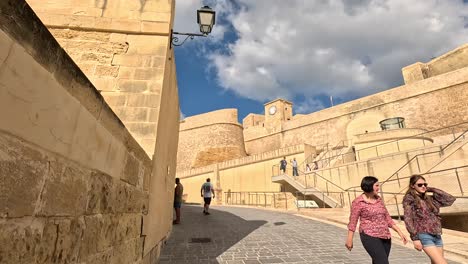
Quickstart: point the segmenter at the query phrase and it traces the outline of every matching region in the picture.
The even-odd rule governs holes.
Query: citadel
[[[178,248],[171,239],[182,234],[197,234],[198,230],[182,229],[205,217],[188,213],[200,202],[200,185],[210,177],[217,197],[213,203],[221,208],[262,208],[305,214],[319,212],[321,217],[336,216],[338,222],[349,213],[350,202],[361,192],[358,186],[363,176],[374,175],[381,180],[381,194],[391,215],[401,220],[401,202],[410,174],[422,174],[431,182],[458,198],[454,205],[441,211],[448,241],[457,241],[456,247],[447,243],[446,252],[468,260],[467,238],[468,184],[468,43],[427,62],[417,62],[402,69],[404,85],[313,113],[294,115],[294,103],[280,98],[264,104],[264,114],[250,113],[239,123],[236,109],[224,109],[180,119],[178,87],[172,38],[176,2],[172,0],[0,0],[0,263],[29,263],[182,263],[171,259],[174,254],[163,254],[164,249]],[[231,227],[228,218],[239,225],[234,228],[249,227],[245,232],[232,231],[229,235],[244,237],[263,227],[272,229],[268,221],[247,221],[224,211],[210,219],[221,229]],[[173,227],[174,180],[178,176],[184,185],[182,226]],[[196,236],[182,239],[184,247],[178,254],[190,253],[202,247]],[[212,253],[214,260],[240,241],[230,240],[231,244],[195,252]],[[298,176],[293,176],[291,162],[295,158],[298,164]],[[288,163],[286,170],[280,171],[279,163],[285,157]],[[188,254],[183,263],[196,263]],[[273,227],[289,226],[277,220]]]

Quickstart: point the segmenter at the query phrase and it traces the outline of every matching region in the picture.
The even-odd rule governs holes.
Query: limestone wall
[[[403,77],[406,84],[411,83],[442,74],[462,68],[468,66],[468,43],[460,47],[434,59],[427,63],[418,62],[403,68],[402,71]]]
[[[224,109],[204,114],[186,118],[180,125],[180,136],[178,150],[178,163],[177,170],[183,170],[205,166],[227,160],[234,159],[246,156],[243,137],[242,126],[238,124],[237,117],[237,109]]]
[[[165,60],[168,55],[168,37],[172,23],[174,1],[146,0],[98,0],[94,1],[78,0],[27,0],[41,19],[61,45],[78,65],[104,97],[106,101],[150,157],[153,155],[156,135],[157,118],[163,80]]]
[[[220,203],[226,192],[251,191],[263,192],[267,191],[276,192],[280,191],[280,184],[274,183],[271,180],[273,165],[279,165],[279,161],[284,157],[289,161],[295,157],[299,164],[303,162],[305,158],[305,154],[304,144],[290,147],[237,159],[221,162],[213,165],[177,172],[177,177],[181,177],[181,181],[184,186],[184,192],[186,195],[187,202],[200,203],[200,188],[207,178],[211,178],[213,184],[218,197],[216,202]]]
[[[178,100],[175,79],[175,67],[172,57],[165,58],[164,75],[157,117],[158,128],[155,133],[155,158],[153,162],[115,114],[98,91],[53,37],[23,0],[0,1],[0,231],[0,263],[120,263],[153,263],[157,260],[161,244],[170,231],[172,216],[173,181],[175,172],[178,123]],[[154,228],[148,232],[144,227],[150,225]]]
[[[383,118],[397,117],[405,117],[406,127],[430,130],[468,121],[468,66],[458,70],[399,87],[323,110],[283,123],[281,132],[269,134],[263,129],[256,134],[252,133],[244,133],[245,143],[248,154],[258,153],[271,150],[275,148],[304,143],[315,145],[327,143],[335,144],[340,141],[348,139],[348,129],[352,129],[354,133],[358,133],[357,127],[363,130],[359,133],[375,131],[379,129],[374,123],[376,122],[375,115]],[[371,124],[367,119],[375,120]],[[359,125],[353,120],[358,120]]]

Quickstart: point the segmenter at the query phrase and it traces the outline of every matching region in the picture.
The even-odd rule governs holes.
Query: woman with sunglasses
[[[442,232],[441,219],[439,215],[440,207],[451,206],[456,198],[449,194],[437,188],[429,187],[424,177],[417,175],[413,175],[410,179],[408,189],[403,199],[404,215],[404,222],[413,242],[415,249],[419,251],[423,250],[430,258],[432,264],[446,264],[443,251],[443,244],[441,236]],[[433,193],[433,196],[426,194],[429,192]]]
[[[360,222],[359,229],[361,241],[365,249],[372,258],[372,263],[379,264],[389,264],[388,259],[391,247],[391,235],[389,230],[389,226],[398,233],[405,245],[407,243],[407,239],[392,219],[387,210],[382,200],[378,194],[380,187],[377,177],[367,176],[361,180],[361,188],[364,193],[356,198],[352,203],[348,227],[348,234],[345,246],[350,252],[353,247],[353,237],[359,219]]]

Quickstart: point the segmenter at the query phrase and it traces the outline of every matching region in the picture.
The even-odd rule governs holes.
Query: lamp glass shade
[[[197,21],[200,27],[200,31],[204,34],[206,35],[210,33],[214,24],[215,24],[215,11],[208,7],[209,6],[205,6],[197,10]]]

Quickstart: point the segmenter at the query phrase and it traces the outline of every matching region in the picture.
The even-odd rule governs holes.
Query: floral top
[[[410,234],[412,240],[419,240],[418,234],[423,233],[427,233],[435,235],[441,235],[442,233],[441,219],[439,215],[439,208],[452,205],[456,198],[449,194],[439,189],[428,187],[426,192],[433,192],[433,200],[434,209],[428,206],[426,202],[422,202],[419,207],[414,196],[410,194],[406,194],[403,199],[404,215],[404,221],[407,229]]]
[[[364,233],[369,236],[386,239],[392,238],[390,232],[388,228],[393,226],[395,224],[388,212],[381,198],[379,196],[375,203],[371,203],[364,200],[364,195],[361,195],[352,202],[351,210],[348,227],[348,230],[355,232],[358,220],[360,220],[359,231],[360,233]]]

